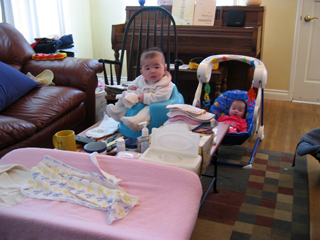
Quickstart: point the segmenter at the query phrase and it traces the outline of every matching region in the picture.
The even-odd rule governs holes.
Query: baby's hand
[[[137,87],[133,85],[132,85],[128,87],[128,90],[137,90]]]

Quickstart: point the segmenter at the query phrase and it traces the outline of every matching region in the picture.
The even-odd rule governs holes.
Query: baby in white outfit
[[[144,127],[138,124],[144,121],[150,122],[151,118],[150,115],[149,106],[153,103],[165,101],[169,100],[171,96],[173,88],[173,85],[171,81],[172,78],[165,65],[165,58],[162,52],[157,48],[152,48],[142,53],[140,60],[141,64],[140,75],[129,85],[128,90],[116,96],[118,100],[115,104],[107,104],[107,114],[115,120],[117,121],[121,121],[133,131],[139,131]],[[134,116],[130,117],[125,117],[127,110],[139,102],[144,103],[146,106]]]

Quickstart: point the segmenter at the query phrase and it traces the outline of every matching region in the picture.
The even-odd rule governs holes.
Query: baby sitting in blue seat
[[[247,107],[245,101],[235,99],[232,103],[229,109],[229,115],[223,115],[219,117],[217,121],[225,123],[230,125],[228,133],[232,133],[245,132],[247,131],[247,122],[245,118],[246,114],[246,111]]]
[[[133,131],[141,131],[143,127],[140,123],[145,121],[150,122],[151,119],[150,114],[149,106],[154,103],[159,102],[166,101],[170,99],[172,93],[173,87],[171,80],[172,78],[165,65],[165,57],[159,48],[151,48],[142,53],[140,60],[141,66],[140,75],[129,85],[128,89],[121,94],[119,94],[115,97],[119,100],[114,104],[107,104],[107,114],[115,120],[117,121],[121,121]],[[127,110],[139,102],[147,105],[134,116],[130,117],[126,117]]]

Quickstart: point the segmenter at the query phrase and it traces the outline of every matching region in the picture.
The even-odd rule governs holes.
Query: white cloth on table
[[[170,122],[168,119],[163,125],[163,126],[172,125],[177,124],[175,125],[183,126],[190,131],[198,126],[198,124],[192,124],[182,120],[177,120],[179,121]]]
[[[195,120],[203,122],[207,122],[210,121],[215,118],[215,115],[211,113],[206,112],[202,114],[193,114],[189,112],[184,111],[179,109],[170,109],[170,110],[167,114],[168,117],[184,116],[192,119]]]
[[[170,109],[178,109],[184,112],[187,112],[191,114],[198,115],[206,114],[206,110],[192,106],[193,105],[183,104],[171,104],[173,105],[168,105],[167,108]]]
[[[114,133],[117,131],[118,131],[119,126],[119,122],[114,120],[114,119],[105,114],[103,120],[98,127],[95,128],[87,131],[86,134],[87,137],[96,139],[104,137]]]
[[[115,220],[125,217],[134,206],[138,204],[138,197],[128,194],[117,184],[107,180],[97,173],[93,173],[83,172],[49,156],[45,156],[43,160],[35,167],[31,168],[32,176],[21,188],[22,193],[29,197],[52,200],[64,201],[78,204],[95,209],[108,211],[107,224],[111,224]]]
[[[27,197],[21,193],[20,189],[21,185],[27,181],[31,176],[31,171],[27,168],[23,166],[15,164],[10,164],[8,165],[4,165],[0,166],[0,206],[7,207],[11,207],[15,205],[25,198]]]
[[[166,125],[175,124],[181,124],[183,123],[187,125],[190,131],[204,124],[209,123],[212,128],[216,125],[215,114],[207,112],[206,110],[202,109],[186,104],[173,104],[166,106],[169,110],[168,114],[166,115],[170,118],[164,123],[165,127]]]

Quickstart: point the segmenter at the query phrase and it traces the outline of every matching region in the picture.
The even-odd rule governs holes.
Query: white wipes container
[[[190,132],[189,130],[182,126],[178,125],[168,125],[164,127],[158,129],[153,127],[151,138],[151,144],[149,148],[144,152],[140,158],[140,160],[152,162],[167,165],[173,166],[186,169],[194,172],[198,175],[202,157],[198,155],[199,149],[199,145],[200,135],[195,133]]]
[[[105,90],[98,88],[97,87],[95,91],[96,101],[96,112],[95,121],[97,122],[103,119],[106,111],[107,102],[105,97],[106,95],[106,94]]]

